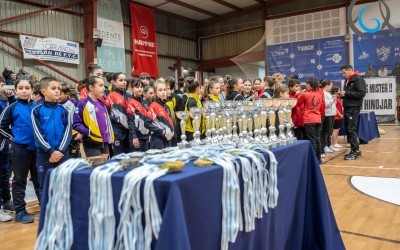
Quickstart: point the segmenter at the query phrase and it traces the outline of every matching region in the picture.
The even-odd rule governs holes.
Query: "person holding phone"
[[[337,96],[342,98],[343,102],[344,114],[344,119],[348,140],[351,146],[351,150],[350,153],[346,154],[344,158],[346,160],[353,160],[357,159],[362,156],[359,147],[357,131],[358,119],[360,112],[363,100],[366,94],[366,83],[364,79],[358,74],[358,71],[354,72],[352,65],[348,64],[341,67],[341,71],[346,79],[343,91],[338,91]]]

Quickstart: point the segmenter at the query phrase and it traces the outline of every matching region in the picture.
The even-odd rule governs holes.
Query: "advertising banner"
[[[75,64],[79,64],[79,44],[75,42],[68,41],[55,38],[41,38],[23,35],[20,35],[20,38],[23,51],[23,55],[24,59],[35,59],[53,61]]]
[[[132,30],[132,45],[133,57],[132,55],[133,63],[133,75],[138,75],[143,72],[147,72],[152,77],[158,77],[159,73],[158,68],[158,58],[156,42],[155,22],[154,15],[154,11],[151,9],[131,2],[130,5],[131,16]]]
[[[124,36],[124,32],[122,16],[121,5],[119,0],[100,0],[98,3],[98,8],[97,29],[99,30],[99,34],[98,38],[102,39],[101,47],[97,47],[97,64],[106,72],[125,72],[125,59]]]
[[[340,69],[341,66],[347,63],[347,57],[346,48],[343,35],[329,38],[310,40],[290,43],[267,46],[268,70],[268,75],[278,72],[282,73],[288,76],[293,75],[298,75],[300,81],[305,82],[310,77],[315,77],[322,79],[339,80],[343,78]]]

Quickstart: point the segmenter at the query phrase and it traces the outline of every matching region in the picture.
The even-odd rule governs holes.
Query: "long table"
[[[294,144],[273,150],[279,163],[278,168],[278,181],[279,197],[277,207],[264,214],[263,219],[256,219],[256,230],[250,233],[240,232],[235,243],[229,244],[229,249],[269,249],[273,250],[286,249],[345,249],[337,226],[321,171],[316,157],[311,145],[308,141],[300,141]],[[187,250],[191,249],[208,250],[220,250],[222,207],[221,201],[222,179],[223,170],[220,166],[202,167],[197,167],[190,163],[179,173],[166,175],[156,180],[154,184],[157,198],[163,219],[158,240],[153,240],[152,249]],[[74,235],[74,241],[72,249],[88,249],[88,216],[90,191],[89,186],[89,179],[92,169],[86,169],[72,174],[71,207]],[[120,196],[124,176],[128,172],[124,171],[113,175],[112,180],[114,207],[117,224],[119,223],[119,216],[117,206]],[[47,194],[49,179],[47,175],[39,225],[39,233],[43,226],[48,195]]]
[[[368,142],[376,138],[380,137],[375,112],[365,112],[361,111],[358,120],[357,135],[360,140],[360,144],[368,144]],[[346,130],[343,119],[342,121],[341,126],[339,133],[341,135],[346,135]]]

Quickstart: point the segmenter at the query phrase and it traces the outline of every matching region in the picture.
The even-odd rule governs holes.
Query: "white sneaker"
[[[4,222],[10,221],[14,218],[3,211],[5,210],[2,209],[0,209],[0,221],[3,222]]]
[[[350,143],[347,143],[346,146],[347,148],[351,148],[351,147]]]
[[[332,145],[328,148],[331,150],[335,152],[341,151],[337,148],[336,148]]]
[[[324,152],[327,153],[333,153],[333,152],[329,147],[325,146],[324,148]]]
[[[323,152],[321,155],[321,158],[325,158],[326,156],[325,152],[324,154]]]
[[[336,148],[343,148],[343,146],[340,146],[342,145],[335,143],[337,144],[332,145]]]

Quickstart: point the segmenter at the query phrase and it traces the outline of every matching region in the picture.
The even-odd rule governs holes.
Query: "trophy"
[[[254,129],[254,143],[260,144],[261,142],[262,144],[261,129],[261,115],[260,115],[263,108],[263,104],[262,101],[258,100],[254,102],[253,111]]]
[[[212,142],[212,137],[211,139],[212,131],[212,125],[213,121],[212,120],[211,115],[213,111],[213,103],[211,102],[206,102],[202,105],[204,106],[204,111],[206,119],[206,137],[203,141],[207,144],[211,144]],[[215,121],[214,122],[215,124]]]
[[[276,126],[275,128],[276,120],[276,115],[275,111],[276,111],[279,109],[280,105],[280,99],[275,98],[273,99],[272,100],[272,105],[269,112],[269,120],[270,124],[269,129],[269,138],[271,143],[272,141],[272,148],[273,148],[279,145],[278,138],[275,132],[276,132]]]
[[[182,149],[182,148],[186,148],[189,147],[189,143],[186,141],[187,137],[185,134],[186,128],[186,119],[189,115],[189,112],[187,111],[177,111],[176,114],[177,118],[181,120],[180,122],[181,134],[181,142],[177,144],[178,147]]]
[[[192,122],[194,131],[193,137],[194,139],[192,143],[193,144],[200,144],[201,142],[200,136],[201,134],[200,130],[201,118],[202,108],[198,107],[191,107],[190,109],[191,117],[193,118]]]
[[[252,142],[254,140],[253,135],[254,135],[253,130],[253,125],[254,123],[253,116],[255,112],[253,102],[248,102],[246,106],[246,110],[248,115],[247,116],[247,124],[248,138],[247,138],[249,142]]]
[[[289,143],[293,143],[297,141],[297,139],[293,134],[292,129],[294,125],[292,121],[292,108],[296,106],[297,102],[297,99],[293,98],[292,98],[290,99],[289,100],[289,104],[286,109],[288,110],[286,112],[287,116],[286,131],[286,135],[289,140]]]
[[[289,101],[286,99],[281,99],[281,104],[278,111],[279,124],[278,129],[279,133],[278,138],[279,141],[281,146],[285,146],[287,143],[287,138],[284,131],[286,118],[287,117],[286,110],[287,105],[288,107]]]
[[[262,103],[263,103],[260,114],[261,124],[261,140],[263,144],[269,144],[270,142],[270,141],[267,135],[268,130],[267,129],[267,119],[269,115],[269,112],[271,108],[272,104],[272,99],[261,99]]]

